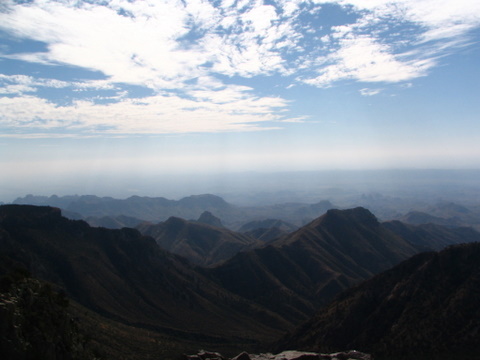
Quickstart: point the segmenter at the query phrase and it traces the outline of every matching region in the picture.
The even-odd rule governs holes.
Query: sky
[[[103,193],[146,194],[141,184],[167,176],[171,179],[200,176],[241,172],[274,172],[343,169],[480,169],[480,4],[479,0],[308,0],[209,0],[0,0],[0,201],[31,193],[94,193],[101,188]]]

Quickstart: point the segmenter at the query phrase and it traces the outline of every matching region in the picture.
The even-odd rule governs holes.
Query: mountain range
[[[307,224],[332,208],[352,208],[361,206],[367,208],[383,221],[397,220],[414,225],[432,223],[449,227],[468,226],[480,231],[480,205],[474,200],[466,204],[460,204],[449,201],[441,201],[433,204],[376,194],[363,194],[360,198],[342,199],[340,207],[327,200],[310,203],[287,202],[272,205],[242,206],[234,205],[215,195],[204,194],[185,197],[179,200],[172,200],[161,197],[132,196],[125,199],[117,199],[110,197],[100,197],[92,195],[42,196],[29,195],[15,199],[12,204],[52,206],[61,208],[63,215],[71,219],[83,219],[93,226],[101,226],[109,228],[134,227],[144,221],[155,223],[164,221],[172,216],[191,220],[198,219],[206,210],[221,221],[223,226],[236,231],[245,232],[242,228],[250,222],[268,221],[270,219],[283,221],[297,228]],[[251,235],[259,239],[263,233],[257,229]],[[271,233],[264,237],[267,241],[277,237]],[[271,225],[267,229],[274,229]]]
[[[174,217],[158,224],[140,224],[139,229],[125,228],[116,230],[90,226],[85,221],[66,219],[59,208],[23,205],[2,205],[0,211],[0,275],[6,276],[17,268],[29,272],[32,277],[51,284],[54,290],[65,295],[70,301],[70,314],[79,321],[79,327],[97,339],[96,347],[104,356],[142,359],[156,356],[163,359],[173,358],[181,352],[194,352],[201,347],[215,348],[227,354],[237,354],[244,350],[261,350],[291,331],[299,345],[311,346],[294,329],[305,321],[316,326],[310,319],[320,308],[329,309],[329,302],[343,290],[350,294],[351,288],[427,249],[436,249],[463,241],[480,241],[480,234],[472,230],[446,228],[439,226],[415,226],[392,222],[382,223],[367,209],[330,210],[308,224],[267,243],[227,229],[198,221],[215,218],[201,212],[195,221]],[[166,250],[174,243],[177,249],[192,255],[190,260]],[[382,353],[373,343],[372,347],[358,350]],[[409,302],[400,302],[394,311],[401,311]],[[225,249],[239,245],[227,255]],[[396,354],[402,349],[391,347]],[[343,305],[346,309],[353,300]],[[145,234],[151,230],[154,237]],[[293,344],[283,339],[285,345]]]
[[[67,215],[79,216],[84,218],[91,217],[117,216],[124,215],[145,221],[162,221],[171,216],[175,216],[187,219],[194,218],[198,218],[204,211],[208,210],[213,213],[220,212],[228,216],[235,212],[235,206],[229,204],[218,196],[205,194],[206,195],[194,195],[183,198],[179,200],[172,200],[161,197],[155,197],[157,198],[133,196],[126,199],[117,199],[109,197],[99,197],[92,195],[82,195],[64,196],[60,197],[55,195],[49,197],[28,195],[23,198],[16,199],[12,204],[24,204],[44,206],[52,206],[60,208],[65,211]]]
[[[62,209],[62,215],[72,219],[84,219],[94,226],[98,225],[111,228],[119,228],[123,226],[131,226],[133,221],[139,220],[135,225],[143,221],[155,223],[162,222],[173,216],[190,220],[197,219],[206,211],[220,219],[223,225],[233,230],[237,230],[243,225],[248,222],[273,218],[282,220],[292,223],[296,226],[301,226],[321,215],[329,209],[335,206],[329,202],[324,200],[314,204],[290,203],[252,207],[238,206],[229,203],[219,196],[208,194],[187,196],[179,200],[172,200],[161,197],[147,197],[133,196],[126,199],[117,199],[109,197],[99,197],[92,195],[48,196],[39,196],[29,195],[15,200],[12,204],[19,204],[57,207]]]

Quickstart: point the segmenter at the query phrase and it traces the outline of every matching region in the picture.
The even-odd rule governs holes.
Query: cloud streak
[[[46,136],[50,133],[60,133],[70,136],[74,133],[89,136],[97,136],[101,134],[114,135],[162,134],[173,133],[270,130],[278,127],[270,123],[280,121],[283,117],[277,114],[289,105],[285,100],[278,98],[258,98],[248,93],[250,89],[231,87],[213,92],[201,92],[194,95],[194,99],[190,100],[175,96],[166,96],[158,95],[140,98],[125,98],[115,103],[97,104],[92,101],[79,100],[70,105],[60,106],[36,96],[6,97],[0,98],[0,116],[2,127],[15,129],[15,132],[5,132],[2,136],[30,136],[33,132],[40,136]],[[268,127],[262,124],[269,122]]]

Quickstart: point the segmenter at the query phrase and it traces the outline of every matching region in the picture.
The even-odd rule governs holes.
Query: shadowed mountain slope
[[[143,234],[153,237],[159,246],[168,251],[182,256],[196,264],[205,266],[214,264],[230,258],[237,253],[255,245],[257,241],[249,236],[234,232],[230,230],[209,225],[197,222],[188,221],[180,218],[172,217],[166,221],[155,225],[144,223],[137,227]]]
[[[0,207],[0,253],[2,267],[23,266],[34,276],[55,284],[65,290],[72,299],[104,316],[129,324],[152,329],[176,338],[243,344],[242,348],[258,342],[274,339],[286,325],[279,317],[223,289],[193,269],[188,262],[159,248],[152,238],[143,236],[135,229],[112,230],[101,228],[92,228],[82,221],[69,220],[61,216],[59,209],[47,207],[5,205]]]
[[[316,220],[294,232],[262,248],[238,254],[228,261],[208,272],[224,287],[233,292],[266,306],[282,315],[292,323],[296,324],[312,315],[321,303],[323,304],[339,292],[375,274],[387,269],[418,252],[416,248],[381,225],[368,210],[361,208],[347,210],[331,210]]]
[[[311,320],[283,339],[279,344],[279,349],[292,348],[315,351],[335,351],[339,349],[352,348],[373,353],[377,359],[443,359],[478,358],[480,347],[478,336],[480,325],[480,243],[451,246],[438,253],[422,253],[338,296],[334,301],[324,308]]]
[[[122,215],[117,216],[105,216],[100,218],[96,217],[89,217],[84,220],[92,227],[103,227],[111,229],[120,229],[124,227],[134,228],[135,227],[144,221],[139,219]],[[65,215],[65,217],[70,218],[69,216]]]
[[[284,231],[283,231],[276,227],[272,227],[274,228],[259,228],[242,233],[246,235],[261,241],[263,243],[268,243],[279,238],[286,235],[288,233]]]
[[[276,228],[282,231],[287,232],[292,232],[298,229],[298,227],[285,221],[278,219],[265,219],[263,220],[257,220],[249,222],[241,226],[238,231],[243,233],[254,230],[259,229],[265,229]]]

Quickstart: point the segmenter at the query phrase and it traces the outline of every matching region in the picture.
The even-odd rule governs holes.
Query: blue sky
[[[21,0],[3,0],[0,5],[0,165],[3,196],[55,190],[61,184],[67,192],[95,191],[96,180],[135,175],[153,179],[163,174],[222,173],[240,171],[285,171],[338,169],[423,168],[480,168],[480,2],[476,0],[338,0],[329,2],[290,0],[265,1],[139,0]]]

